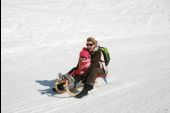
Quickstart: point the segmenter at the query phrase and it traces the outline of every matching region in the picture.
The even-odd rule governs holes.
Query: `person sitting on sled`
[[[58,76],[61,83],[60,86],[57,82],[58,86],[59,89],[64,89],[62,85],[63,85],[62,80],[69,80],[69,82],[74,82],[74,87],[76,87],[77,83],[83,80],[84,76],[82,76],[87,70],[89,67],[91,63],[90,54],[87,48],[84,47],[80,52],[79,57],[78,63],[76,67],[75,67],[67,73],[65,74],[63,74],[59,73]],[[55,90],[57,89],[53,88],[54,91],[57,91]]]
[[[74,68],[68,72],[68,75],[73,75],[75,81],[77,82],[82,81],[84,84],[83,89],[80,93],[75,96],[77,98],[81,98],[87,95],[88,95],[88,91],[92,90],[93,89],[96,78],[99,76],[104,78],[106,75],[104,70],[102,66],[101,68],[101,57],[102,55],[101,50],[97,43],[97,41],[92,37],[88,37],[90,38],[87,38],[86,44],[86,48],[82,49],[85,51],[81,53],[80,54],[80,60],[82,59],[83,61],[83,56],[81,59],[81,55],[85,55],[84,60],[90,58],[90,65],[88,65],[86,69],[85,69],[82,74],[81,71],[77,71],[80,67],[79,68],[79,64]]]
[[[91,62],[90,54],[87,48],[84,47],[81,51],[79,55],[79,60],[77,66],[68,72],[68,75],[72,75],[70,76],[74,77],[74,82],[77,83],[83,80],[84,76],[84,74],[90,66]]]

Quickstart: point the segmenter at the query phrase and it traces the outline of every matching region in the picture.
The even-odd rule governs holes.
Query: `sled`
[[[77,83],[71,82],[67,79],[61,80],[63,79],[56,79],[54,83],[54,87],[56,92],[59,94],[67,93],[71,96],[73,97],[79,93],[80,93],[83,88],[83,85],[85,85],[81,82]],[[100,87],[99,86],[96,81],[94,86],[96,87]],[[106,78],[103,78],[103,79],[107,85],[107,81]]]
[[[76,84],[76,86],[74,82],[69,82],[69,80],[64,80],[56,79],[54,83],[54,86],[56,93],[60,94],[67,93],[71,96],[73,96],[77,94],[81,91],[83,87],[83,83],[81,83],[81,82]]]

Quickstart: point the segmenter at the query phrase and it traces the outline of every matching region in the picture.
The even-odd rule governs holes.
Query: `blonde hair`
[[[97,40],[93,37],[89,37],[88,36],[87,41],[91,41],[92,42],[96,45],[97,45]]]

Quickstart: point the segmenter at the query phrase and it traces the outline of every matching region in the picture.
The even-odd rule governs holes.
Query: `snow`
[[[2,0],[1,11],[2,15],[1,19],[2,23],[1,28],[1,67],[1,92],[2,103],[1,103],[2,113],[90,113],[170,113],[170,6],[170,0],[81,0]],[[81,99],[70,98],[68,94],[59,95],[55,95],[50,90],[56,77],[59,72],[65,73],[75,66],[76,66],[79,52],[85,45],[87,36],[95,36],[100,45],[108,47],[111,55],[111,61],[109,65],[108,86],[101,79],[97,79],[99,87],[95,87],[94,90],[90,91],[88,96]]]

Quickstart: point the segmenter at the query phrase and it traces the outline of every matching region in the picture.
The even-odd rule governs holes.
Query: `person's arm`
[[[67,74],[71,75],[74,71],[78,69],[78,63],[77,66],[71,69]]]

